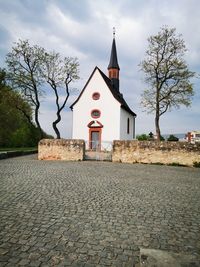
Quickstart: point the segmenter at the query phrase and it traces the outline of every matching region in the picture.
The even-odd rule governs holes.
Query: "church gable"
[[[87,98],[87,99],[89,103],[91,99],[96,100],[98,94],[102,101],[102,96],[106,101],[106,97],[109,97],[110,101],[112,99],[113,101],[117,100],[119,103],[118,99],[115,98],[112,91],[111,90],[109,82],[108,83],[109,78],[97,67],[96,66],[89,78],[79,96],[76,100],[70,107],[73,110],[74,107],[79,101],[83,96],[84,99],[83,95],[87,94],[90,94],[90,96],[88,95]]]
[[[100,72],[99,73],[101,77],[100,80],[103,80],[107,88],[111,93],[114,99],[118,101],[124,111],[125,110],[133,116],[136,117],[136,114],[131,110],[126,102],[123,97],[119,90],[116,89],[113,85],[112,80],[105,75],[98,67],[95,67],[87,82],[76,101],[69,107],[72,109],[73,109],[73,107],[79,100],[82,96],[89,84],[94,82],[95,83],[93,87],[95,88],[99,88],[100,89],[99,79],[96,78],[96,72]],[[98,90],[99,89],[95,90],[98,91]],[[96,93],[98,93],[97,91]]]

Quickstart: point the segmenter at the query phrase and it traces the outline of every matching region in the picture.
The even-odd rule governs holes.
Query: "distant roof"
[[[120,70],[117,57],[117,53],[115,39],[114,37],[113,40],[111,51],[110,60],[108,67],[108,69],[114,68]]]
[[[194,133],[197,134],[195,133],[200,134],[200,131],[196,130],[192,131],[190,132],[192,133]]]
[[[72,110],[73,108],[73,106],[77,103],[84,91],[86,87],[93,75],[96,70],[97,69],[100,73],[106,84],[110,90],[115,99],[120,103],[122,108],[134,116],[137,116],[129,107],[125,100],[124,99],[122,94],[113,87],[111,79],[110,79],[97,67],[95,67],[95,68],[87,82],[80,94],[78,98],[76,100],[70,107]]]

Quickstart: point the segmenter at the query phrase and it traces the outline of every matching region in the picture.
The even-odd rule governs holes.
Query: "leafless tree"
[[[54,53],[56,52],[47,53],[46,51],[45,56],[44,63],[42,67],[42,71],[43,75],[47,82],[50,86],[54,93],[55,97],[55,102],[57,110],[56,113],[56,119],[57,120],[53,121],[52,126],[56,134],[57,139],[61,138],[59,129],[58,129],[57,125],[61,120],[61,112],[65,107],[68,99],[70,95],[70,91],[69,87],[70,83],[78,79],[79,79],[78,72],[79,74],[79,64],[77,58],[69,57],[62,58],[59,53]]]
[[[8,74],[9,79],[12,83],[12,87],[18,90],[26,100],[30,103],[33,108],[34,112],[34,118],[36,125],[39,130],[41,139],[43,136],[43,131],[40,124],[39,120],[40,98],[43,93],[42,89],[42,85],[44,81],[40,73],[40,67],[43,55],[44,55],[44,49],[36,45],[32,46],[29,44],[28,40],[19,40],[12,48],[11,52],[7,54],[6,61],[8,68]]]
[[[188,106],[191,105],[191,98],[193,95],[193,87],[190,78],[194,77],[195,73],[189,70],[187,65],[184,59],[184,55],[187,50],[181,35],[176,35],[176,28],[171,29],[166,26],[160,29],[162,30],[157,35],[149,37],[148,42],[148,48],[146,52],[146,58],[141,62],[140,66],[145,75],[145,80],[149,88],[143,91],[141,103],[147,112],[155,114],[155,124],[157,139],[160,141],[161,134],[159,122],[161,116],[173,107],[178,108],[182,105]]]

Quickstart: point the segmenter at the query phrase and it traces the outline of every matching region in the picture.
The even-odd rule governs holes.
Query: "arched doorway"
[[[89,149],[97,151],[95,150],[101,150],[101,141],[102,131],[103,125],[98,121],[92,121],[88,124],[89,130]]]
[[[89,129],[89,139],[90,149],[95,150],[101,150],[101,136],[102,128],[93,127]]]

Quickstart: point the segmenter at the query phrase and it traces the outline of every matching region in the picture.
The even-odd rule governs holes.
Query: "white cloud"
[[[142,107],[140,107],[140,95],[146,85],[142,81],[142,73],[140,73],[138,65],[143,58],[148,44],[147,39],[149,36],[158,32],[161,26],[166,25],[177,28],[177,33],[182,33],[187,46],[189,50],[186,55],[186,59],[190,67],[195,71],[199,71],[200,53],[200,18],[199,14],[200,6],[200,1],[196,0],[165,0],[161,1],[155,0],[144,1],[120,0],[106,0],[96,1],[92,0],[60,1],[14,1],[8,0],[1,3],[0,18],[0,35],[1,39],[0,50],[0,62],[3,62],[5,54],[10,50],[13,42],[19,39],[29,39],[31,44],[37,44],[44,47],[49,50],[54,50],[59,52],[65,56],[77,56],[80,61],[80,75],[81,79],[73,86],[81,90],[85,84],[91,73],[96,65],[100,67],[106,74],[110,53],[112,38],[112,27],[116,26],[116,39],[119,63],[121,68],[120,75],[121,90],[130,107],[137,113],[136,129],[138,133],[154,131],[154,117],[142,112]],[[200,127],[199,119],[200,115],[199,104],[200,98],[198,82],[195,82],[195,90],[197,94],[194,99],[192,108],[187,110],[183,109],[166,114],[161,119],[162,132],[175,132],[186,131]],[[42,125],[47,132],[51,133],[51,122],[55,112],[54,102],[54,98],[49,92],[42,104],[41,115]],[[60,128],[63,136],[70,136],[71,128],[71,112],[65,110]],[[75,100],[76,95],[69,99],[69,104]]]

